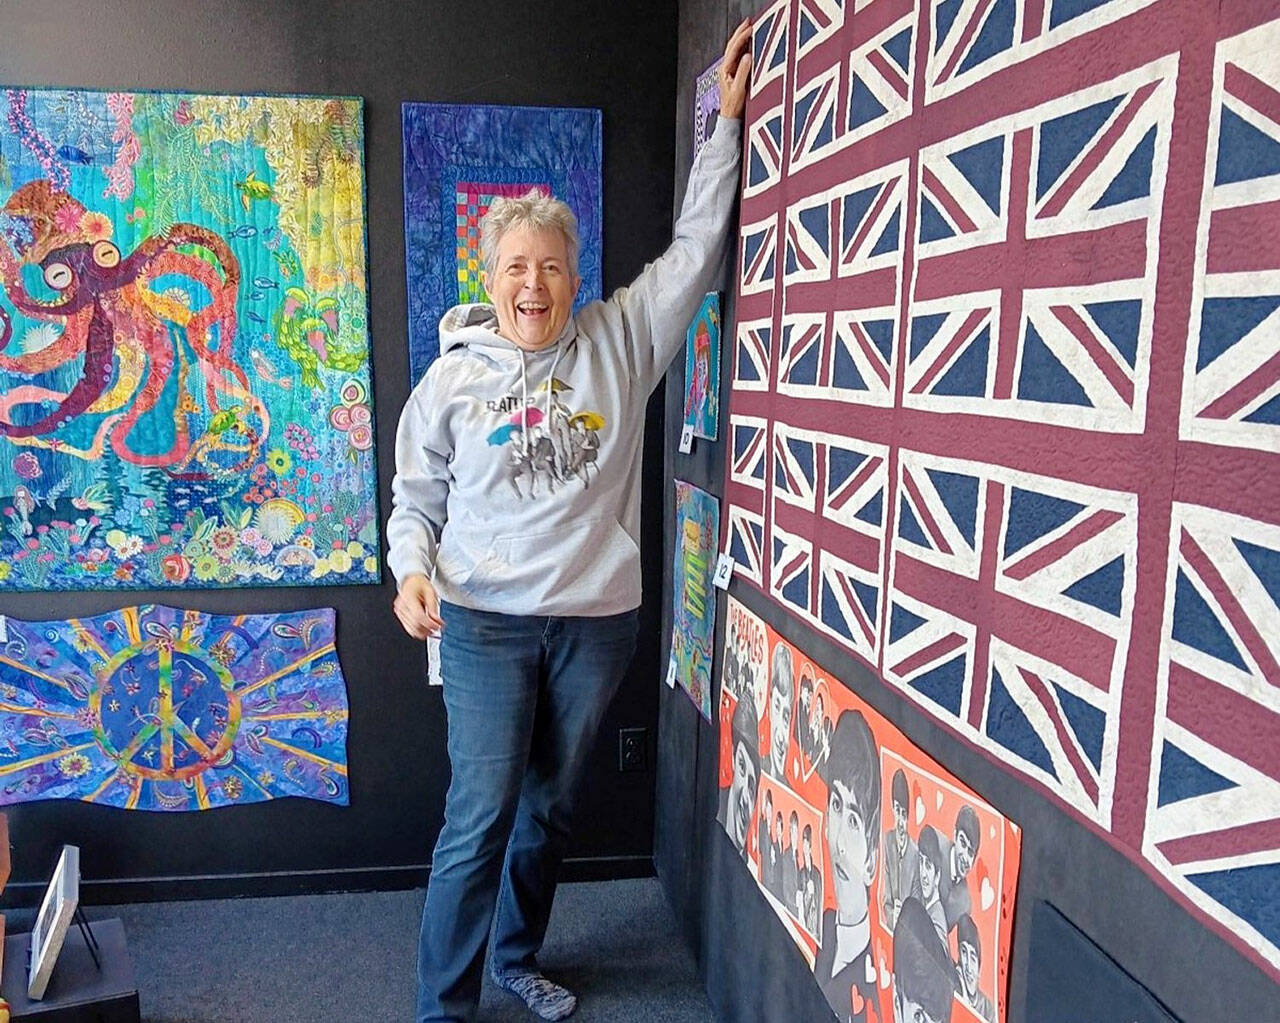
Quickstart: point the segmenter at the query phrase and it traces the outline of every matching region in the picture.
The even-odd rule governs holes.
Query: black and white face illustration
[[[956,866],[960,879],[964,879],[968,874],[973,864],[975,852],[967,834],[962,830],[957,829],[954,846]]]
[[[773,659],[769,709],[770,715],[770,753],[771,771],[776,777],[783,778],[790,739],[794,705],[795,686],[791,654],[787,648],[780,644],[776,647]]]
[[[931,859],[922,855],[919,862],[919,874],[923,901],[926,906],[932,903],[938,892],[939,871]]]
[[[862,817],[851,789],[841,780],[833,779],[829,788],[825,828],[832,868],[832,881],[839,919],[847,923],[856,923],[866,916],[868,905],[868,892],[874,870],[874,860],[868,844]]]
[[[734,743],[733,773],[728,800],[726,827],[731,838],[740,853],[745,847],[752,820],[758,783],[758,770],[756,761],[751,755],[745,742],[738,741]]]
[[[980,963],[978,951],[971,942],[961,942],[959,946],[960,952],[959,962],[960,972],[964,985],[966,995],[970,1001],[978,989],[978,976]]]

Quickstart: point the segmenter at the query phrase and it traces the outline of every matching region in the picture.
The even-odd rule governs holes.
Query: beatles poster
[[[707,720],[711,720],[711,670],[714,652],[715,603],[713,584],[719,523],[719,511],[716,497],[690,484],[676,480],[676,536],[673,572],[673,591],[674,597],[671,657],[676,679]]]
[[[1004,1020],[1011,928],[1020,852],[1020,829],[915,747],[890,723],[741,604],[729,598],[720,703],[719,821],[811,969],[836,1017],[845,1023],[925,1019],[940,1023],[993,1023]]]

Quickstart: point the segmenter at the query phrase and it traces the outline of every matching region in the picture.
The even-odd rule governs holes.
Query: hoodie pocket
[[[541,606],[554,606],[566,601],[576,604],[638,577],[639,551],[637,544],[616,520],[608,516],[576,521],[553,529],[499,537],[495,540],[491,562],[496,572],[517,585]]]
[[[456,528],[451,530],[446,526],[436,561],[436,571],[450,586],[462,588],[469,582],[482,564],[492,559],[497,541],[490,535],[475,535]]]

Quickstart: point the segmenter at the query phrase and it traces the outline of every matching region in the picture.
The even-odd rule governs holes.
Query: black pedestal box
[[[10,1005],[12,1023],[140,1023],[139,1001],[132,961],[127,950],[123,925],[119,918],[92,922],[92,932],[99,945],[100,972],[95,965],[78,927],[74,925],[69,928],[43,1000],[32,1002],[26,998],[29,933],[5,938],[3,974],[0,992]]]

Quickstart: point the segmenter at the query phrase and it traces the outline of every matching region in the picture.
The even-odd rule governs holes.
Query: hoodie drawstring
[[[529,454],[528,443],[528,432],[529,426],[526,413],[528,405],[527,398],[527,386],[525,350],[520,347],[521,372],[520,376],[521,386],[521,426],[523,454],[527,460]]]
[[[563,351],[563,347],[557,346],[556,354],[546,381],[547,393],[544,413],[548,431],[552,422],[551,411],[552,394],[554,389],[555,373]]]
[[[522,444],[523,455],[527,458],[529,454],[528,435],[530,426],[527,415],[528,403],[526,367],[526,350],[520,347],[521,371],[520,375],[521,389],[521,402]],[[552,419],[551,405],[556,370],[564,349],[558,345],[545,385],[547,393],[544,405],[544,420],[548,425],[549,430]]]

